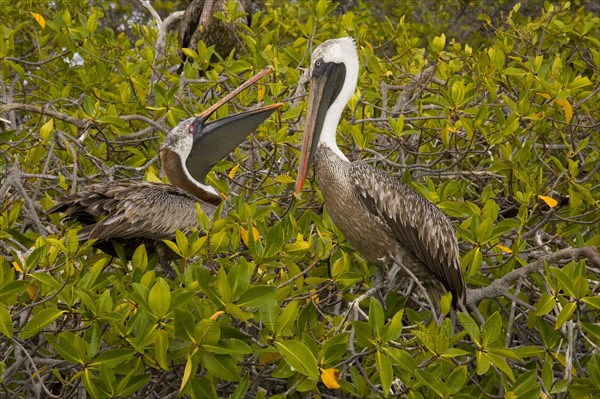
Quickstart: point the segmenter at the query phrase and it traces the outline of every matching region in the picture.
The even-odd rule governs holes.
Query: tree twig
[[[493,281],[490,285],[480,288],[467,290],[467,305],[474,306],[482,300],[488,298],[494,298],[507,295],[510,285],[516,280],[525,278],[535,273],[539,273],[544,267],[546,263],[554,263],[560,260],[586,258],[596,267],[600,267],[600,257],[595,247],[588,247],[563,249],[541,257],[535,261],[521,268],[512,271],[501,278]]]

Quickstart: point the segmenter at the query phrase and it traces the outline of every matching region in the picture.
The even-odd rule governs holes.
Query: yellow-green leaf
[[[553,208],[557,206],[558,205],[558,201],[557,201],[551,197],[547,196],[538,195],[538,197],[542,200],[551,208]]]
[[[392,364],[388,357],[384,353],[377,351],[375,355],[376,365],[377,370],[379,374],[380,380],[384,396],[386,398],[389,394],[393,378],[393,371]]]
[[[198,57],[198,54],[193,50],[189,48],[181,48],[182,52],[189,58],[193,59]]]
[[[327,388],[332,389],[339,389],[340,387],[338,381],[340,373],[338,369],[332,368],[326,369],[321,369],[321,380]]]
[[[192,356],[196,353],[194,351],[193,355],[188,353],[185,367],[179,392],[181,394],[183,389],[186,385],[191,375],[194,368],[194,364],[192,360]]]
[[[41,14],[33,12],[30,12],[33,17],[43,29],[46,25],[45,19]]]
[[[8,311],[4,305],[0,305],[0,333],[10,339],[13,337],[13,325],[11,317]]]
[[[45,142],[48,138],[54,127],[53,120],[52,118],[45,123],[41,126],[40,131],[40,139],[44,141]]]
[[[496,247],[507,253],[512,253],[513,251],[509,248],[500,244],[496,244]]]
[[[310,378],[315,380],[319,378],[319,373],[316,358],[310,349],[305,345],[302,342],[289,340],[282,340],[274,343],[288,365],[300,373]]]
[[[171,298],[171,292],[167,282],[162,278],[158,278],[149,293],[148,299],[148,303],[153,313],[158,319],[162,319],[166,315],[168,310],[170,306]]]
[[[229,179],[233,179],[239,167],[239,164],[236,164],[230,171],[228,174]]]
[[[168,343],[168,334],[166,330],[162,329],[157,329],[159,330],[155,330],[155,354],[156,360],[160,367],[165,370],[169,370],[169,364],[167,359]]]
[[[60,317],[65,311],[60,310],[56,308],[48,308],[40,311],[31,318],[23,328],[20,337],[22,339],[26,339],[30,338],[34,336],[45,327]]]
[[[290,184],[295,183],[295,179],[286,174],[280,174],[282,175],[278,175],[275,179],[276,182],[282,184]]]
[[[565,304],[563,308],[559,314],[556,320],[555,327],[555,329],[559,329],[571,316],[575,310],[576,308],[576,303],[574,302],[570,302],[566,304]]]
[[[556,99],[555,102],[560,105],[562,106],[565,116],[567,124],[570,124],[573,114],[573,109],[571,103],[566,99]]]

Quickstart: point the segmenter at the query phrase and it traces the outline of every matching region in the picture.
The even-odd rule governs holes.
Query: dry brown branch
[[[83,120],[75,118],[66,114],[44,108],[39,106],[21,103],[11,103],[7,104],[0,104],[0,114],[8,113],[14,111],[22,111],[35,113],[52,117],[74,125],[80,129],[84,129],[89,127],[93,122],[91,121]]]
[[[467,304],[473,308],[482,300],[488,298],[496,298],[500,296],[510,296],[508,291],[511,284],[516,280],[525,278],[535,273],[539,273],[544,267],[546,263],[555,263],[562,260],[585,258],[595,266],[600,268],[600,257],[595,247],[588,247],[563,249],[541,257],[535,261],[521,268],[513,270],[501,278],[494,281],[488,286],[480,288],[467,290]]]

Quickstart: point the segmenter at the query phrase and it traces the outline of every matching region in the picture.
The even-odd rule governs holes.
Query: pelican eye
[[[202,123],[202,119],[200,118],[195,118],[189,126],[188,131],[188,132],[192,134],[195,134],[197,130],[201,125]]]

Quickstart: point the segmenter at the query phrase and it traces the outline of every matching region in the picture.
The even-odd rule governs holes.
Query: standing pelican
[[[162,240],[173,238],[177,229],[188,233],[192,227],[198,227],[195,204],[199,203],[203,212],[210,217],[223,199],[216,190],[205,183],[205,177],[215,164],[233,150],[247,135],[258,127],[280,104],[274,104],[207,122],[208,118],[220,107],[242,91],[270,72],[267,68],[244,83],[198,116],[182,121],[167,135],[160,148],[160,157],[164,171],[171,184],[144,182],[129,184],[114,182],[95,184],[84,188],[79,192],[60,199],[47,213],[62,212],[84,224],[78,235],[80,241],[96,239],[95,247],[115,256],[114,242],[122,246],[128,258],[141,243],[149,247],[162,258],[172,258],[174,254],[168,251]]]
[[[350,162],[336,145],[336,130],[344,108],[355,91],[358,77],[359,63],[356,47],[352,39],[347,37],[325,41],[313,51],[311,61],[310,76],[311,80],[304,139],[296,185],[297,194],[302,190],[311,160],[315,160],[315,171],[327,209],[333,221],[351,244],[366,258],[378,266],[381,271],[394,263],[405,274],[412,274],[437,297],[447,290],[452,293],[454,307],[465,300],[465,287],[458,259],[459,252],[454,230],[447,218],[438,208],[397,179],[363,162]]]

